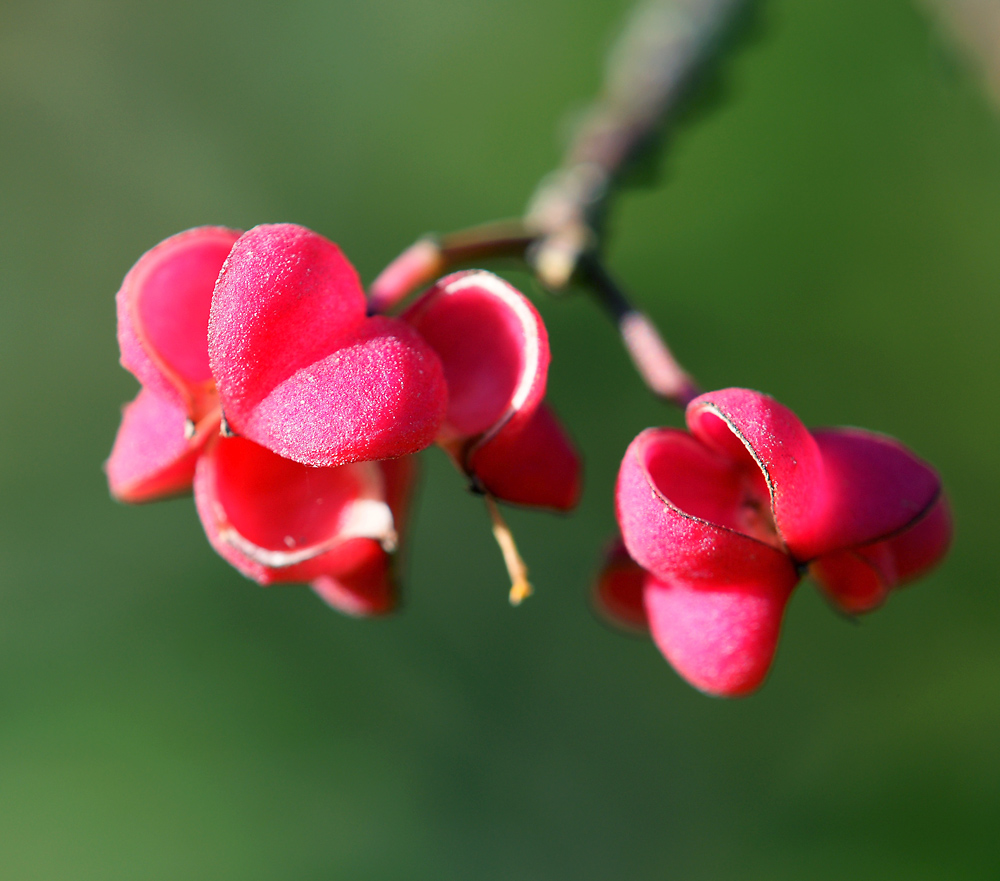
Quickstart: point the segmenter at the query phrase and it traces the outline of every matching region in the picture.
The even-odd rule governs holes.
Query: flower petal
[[[214,406],[214,386],[208,360],[207,331],[213,289],[222,266],[240,232],[219,227],[200,227],[172,236],[144,254],[126,276],[116,298],[121,363],[146,387],[183,407],[189,417],[198,420]]]
[[[387,549],[394,547],[396,539],[392,513],[385,499],[385,480],[377,463],[362,463],[336,468],[313,468],[285,459],[244,438],[220,438],[199,458],[194,481],[195,499],[201,521],[214,548],[242,573],[263,584],[288,581],[307,581],[341,569],[345,543],[354,538],[368,538],[379,542]]]
[[[660,580],[703,581],[711,585],[782,584],[795,582],[796,574],[792,560],[776,546],[777,538],[769,530],[769,517],[762,515],[758,486],[746,480],[744,470],[683,431],[664,428],[644,430],[629,446],[619,473],[616,495],[618,520],[626,547],[633,558]]]
[[[858,614],[874,610],[884,602],[892,588],[918,578],[937,565],[947,552],[952,536],[952,520],[946,499],[940,495],[924,516],[892,537],[870,544],[821,556],[810,566],[810,572],[833,603],[848,614]]]
[[[606,553],[604,564],[594,588],[593,600],[597,611],[607,620],[624,630],[639,633],[648,633],[649,627],[644,601],[644,588],[646,580],[652,577],[634,561],[628,553],[621,539],[617,538]]]
[[[941,484],[936,472],[897,441],[889,437],[857,429],[817,429],[813,434],[821,453],[824,466],[824,500],[817,500],[818,540],[803,559],[872,542],[895,533],[923,517],[940,496]]]
[[[466,459],[466,470],[475,476],[485,489],[499,499],[509,502],[564,511],[571,510],[579,500],[581,480],[581,465],[579,456],[552,410],[543,402],[527,419],[509,422],[497,433],[472,448]]]
[[[796,582],[793,572],[786,580],[763,583],[728,583],[719,585],[680,579],[661,581],[635,563],[619,540],[611,549],[597,585],[595,599],[599,610],[615,624],[634,632],[650,632],[657,647],[678,673],[693,686],[715,696],[736,697],[749,694],[763,682],[774,657],[785,607]]]
[[[353,616],[369,616],[386,614],[395,608],[397,601],[397,590],[395,582],[395,557],[387,552],[380,542],[369,539],[350,539],[339,550],[336,565],[311,583],[312,588],[324,601],[337,610]],[[385,482],[385,499],[392,513],[400,543],[405,531],[409,503],[417,475],[417,460],[412,456],[377,463]]]
[[[644,592],[645,605],[653,641],[681,676],[698,689],[715,696],[737,697],[749,694],[761,685],[773,661],[784,611],[797,579],[792,572],[779,579],[736,581],[714,584],[695,580],[675,578],[663,581],[648,577]]]
[[[754,460],[767,481],[775,525],[787,548],[796,560],[804,562],[831,552],[870,542],[899,530],[922,515],[940,493],[940,481],[933,470],[894,439],[857,429],[823,429],[810,433],[790,410],[762,393],[739,389],[729,389],[702,395],[688,406],[687,419],[693,434],[736,462]]]
[[[148,389],[142,389],[135,400],[124,408],[122,421],[110,456],[105,465],[111,494],[120,501],[134,503],[151,501],[189,491],[191,487],[196,461],[207,440],[218,426],[218,417],[206,419],[190,438],[186,432],[187,416],[185,410],[174,401],[162,397]]]
[[[208,345],[212,371],[224,399],[228,418],[238,421],[279,382],[330,353],[344,337],[353,333],[365,318],[365,299],[357,273],[337,245],[315,232],[288,222],[255,227],[239,237],[222,269],[214,295],[208,327]]]
[[[442,279],[401,316],[433,347],[443,364],[449,397],[448,411],[437,440],[447,445],[473,438],[494,436],[505,425],[527,420],[544,396],[549,358],[548,338],[543,322],[531,302],[504,280],[480,269],[455,273]]]
[[[392,577],[390,557],[379,543],[372,539],[351,539],[339,549],[336,569],[318,577],[311,582],[312,589],[329,605],[340,612],[356,617],[381,615],[392,611],[396,604],[396,592]]]
[[[432,349],[409,326],[388,318],[365,319],[365,299],[355,271],[334,243],[302,227],[287,224],[257,227],[239,239],[222,271],[213,301],[209,332],[210,355],[228,425],[236,432],[288,458],[310,465],[331,466],[362,460],[402,456],[432,443],[448,400],[441,367]]]
[[[384,484],[384,498],[392,513],[397,540],[401,541],[408,526],[409,509],[419,472],[419,461],[414,455],[395,459],[382,460],[376,463],[381,473]]]
[[[809,560],[826,542],[826,519],[820,514],[825,490],[822,456],[815,440],[792,411],[768,396],[752,390],[733,388],[701,395],[689,404],[686,413],[688,425],[695,436],[731,461],[746,469],[752,469],[755,463],[763,475],[769,491],[774,523],[785,545],[796,559]]]
[[[413,329],[397,320],[377,316],[364,322],[353,337],[342,341],[335,352],[293,374],[274,388],[234,426],[237,432],[285,457],[313,466],[335,466],[357,461],[394,458],[419,451],[433,442],[447,405],[447,392],[438,358]]]
[[[365,301],[360,282],[353,267],[335,244],[308,229],[291,224],[260,225],[243,234],[234,246],[220,274],[212,302],[208,339],[211,367],[224,400],[227,417],[235,425],[276,385],[304,367],[326,356],[364,321]]]

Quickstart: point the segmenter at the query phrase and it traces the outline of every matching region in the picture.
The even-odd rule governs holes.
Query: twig
[[[625,346],[645,383],[660,397],[682,407],[698,393],[694,382],[678,363],[650,319],[630,303],[600,260],[601,226],[615,186],[628,166],[648,147],[664,121],[671,116],[726,29],[749,0],[647,0],[635,10],[609,58],[603,89],[577,130],[561,167],[543,180],[536,190],[523,220],[493,222],[439,238],[424,237],[401,254],[374,280],[369,291],[369,312],[376,313],[393,309],[409,294],[452,269],[505,257],[529,263],[539,281],[550,290],[562,289],[576,276],[591,289],[615,320]]]
[[[543,180],[530,201],[525,223],[540,237],[530,256],[539,278],[549,289],[560,290],[570,281],[581,256],[600,245],[600,225],[617,180],[648,144],[679,104],[696,75],[746,0],[650,0],[636,8],[609,58],[602,92],[586,113],[575,134],[561,167]]]
[[[593,254],[583,255],[579,263],[579,272],[616,323],[627,351],[640,375],[653,393],[683,409],[700,392],[695,382],[678,363],[652,321],[631,303],[621,287],[617,284],[601,261]]]
[[[970,60],[985,84],[995,105],[1000,105],[1000,4],[993,0],[921,0],[921,4],[929,10],[943,27],[961,52]]]
[[[446,272],[464,265],[473,265],[498,259],[513,258],[523,262],[527,251],[536,239],[520,220],[504,220],[469,228],[442,237],[426,236],[414,243],[387,266],[372,283],[369,289],[369,314],[383,313],[393,308],[412,292],[431,283]]]

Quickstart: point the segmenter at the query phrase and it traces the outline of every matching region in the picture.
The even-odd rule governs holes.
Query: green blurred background
[[[654,188],[626,193],[614,212],[610,261],[706,388],[743,384],[771,392],[812,424],[858,424],[898,436],[941,470],[956,510],[958,544],[942,569],[858,625],[834,615],[808,583],[794,596],[770,682],[746,702],[712,701],[680,682],[649,642],[613,633],[590,613],[587,586],[613,522],[612,487],[619,457],[640,428],[679,420],[642,389],[609,326],[585,298],[537,299],[552,335],[551,396],[586,456],[588,491],[571,519],[515,511],[511,516],[538,593],[515,611],[484,512],[440,453],[429,451],[408,554],[405,609],[387,621],[353,621],[328,610],[307,588],[259,590],[209,550],[189,498],[133,510],[110,502],[100,467],[136,382],[117,365],[112,295],[135,258],[163,237],[192,225],[299,221],[340,242],[367,280],[417,235],[519,213],[538,178],[557,163],[569,120],[597,88],[602,57],[628,5],[622,0],[417,0],[275,3],[6,0],[0,8],[0,813],[0,879],[770,879],[995,878],[1000,876],[1000,673],[998,397],[1000,246],[1000,122],[917,9],[904,0],[771,0],[724,71],[721,96],[677,134]]]

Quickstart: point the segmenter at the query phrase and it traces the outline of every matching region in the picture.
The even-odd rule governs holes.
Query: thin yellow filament
[[[493,533],[502,553],[511,582],[509,597],[510,605],[517,606],[534,592],[528,580],[528,570],[517,548],[512,534],[501,514],[494,498],[491,494],[487,493],[483,496],[491,519]]]

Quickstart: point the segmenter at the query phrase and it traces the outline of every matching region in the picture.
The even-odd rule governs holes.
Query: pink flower
[[[402,314],[402,320],[417,330],[441,359],[448,390],[448,407],[436,440],[478,487],[505,501],[558,510],[573,509],[580,494],[580,462],[574,448],[544,398],[550,354],[545,326],[531,302],[501,278],[480,270],[458,272],[441,279]]]
[[[212,546],[240,572],[262,584],[305,580],[334,607],[353,615],[389,612],[395,604],[390,552],[395,548],[415,470],[413,457],[329,467],[311,467],[284,458],[246,439],[221,436],[219,409],[203,418],[194,434],[185,434],[186,411],[145,387],[127,408],[106,468],[113,496],[128,502],[152,501],[193,489],[199,514]]]
[[[849,613],[869,612],[883,603],[891,589],[928,571],[944,556],[951,538],[951,520],[938,476],[933,469],[891,438],[857,429],[807,430],[792,412],[765,394],[742,389],[728,389],[699,396],[686,408],[689,432],[668,428],[644,430],[629,447],[620,470],[617,489],[617,514],[629,560],[620,548],[613,555],[598,587],[600,605],[615,619],[634,626],[647,625],[657,646],[685,679],[706,692],[726,696],[746,695],[761,684],[772,662],[785,606],[802,572],[809,570],[834,605]]]
[[[365,297],[353,268],[334,244],[302,227],[275,224],[241,233],[211,226],[175,235],[146,253],[127,275],[117,298],[122,363],[143,383],[138,397],[127,407],[106,469],[112,494],[121,501],[142,502],[194,489],[199,513],[212,545],[241,572],[261,583],[308,580],[329,602],[355,614],[385,611],[392,605],[390,559],[415,467],[408,456],[438,439],[480,486],[502,499],[559,508],[576,502],[579,462],[561,430],[542,403],[548,360],[547,338],[539,316],[521,294],[489,273],[463,273],[444,280],[414,305],[405,320],[365,315]]]

